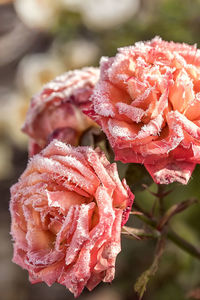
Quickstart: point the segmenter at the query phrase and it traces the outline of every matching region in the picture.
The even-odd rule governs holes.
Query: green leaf
[[[130,163],[128,166],[126,173],[126,179],[128,184],[133,192],[134,192],[138,190],[142,191],[146,188],[142,185],[150,186],[153,182],[152,178],[151,177],[143,165]]]

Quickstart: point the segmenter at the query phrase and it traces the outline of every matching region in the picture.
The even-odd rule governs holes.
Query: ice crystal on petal
[[[90,117],[96,120],[106,134],[114,150],[116,159],[123,162],[142,163],[146,165],[156,183],[169,183],[176,181],[187,184],[195,164],[200,163],[199,153],[200,147],[199,141],[200,133],[200,106],[199,101],[200,61],[200,50],[191,45],[163,41],[159,36],[149,41],[137,43],[133,46],[119,48],[115,57],[102,59],[100,69],[100,79],[91,98],[92,106]]]
[[[29,155],[31,156],[39,152],[53,139],[57,139],[75,146],[79,144],[79,139],[82,133],[90,127],[93,126],[97,126],[94,122],[84,115],[81,110],[82,105],[86,106],[89,105],[89,99],[99,78],[99,69],[90,67],[92,68],[84,68],[81,70],[75,70],[67,72],[57,77],[43,87],[42,91],[33,97],[30,104],[25,123],[22,130],[31,138],[29,146]]]
[[[54,139],[49,145],[38,154],[31,158],[26,169],[16,184],[11,189],[11,199],[10,208],[12,219],[11,231],[14,241],[14,254],[13,261],[28,271],[31,283],[35,283],[43,281],[50,285],[56,282],[64,285],[77,297],[81,293],[85,286],[90,290],[102,281],[109,282],[113,280],[115,271],[115,260],[121,248],[120,243],[121,227],[127,220],[134,197],[125,182],[120,181],[115,164],[111,165],[99,148],[95,150],[88,147],[72,147]]]

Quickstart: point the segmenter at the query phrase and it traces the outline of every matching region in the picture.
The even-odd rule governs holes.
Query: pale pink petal
[[[90,212],[89,211],[94,209],[95,205],[93,202],[85,206],[84,204],[80,205],[79,214],[77,223],[77,227],[73,235],[73,237],[71,242],[67,250],[65,258],[66,264],[66,265],[70,265],[76,257],[78,253],[82,247],[83,243],[85,243],[89,238],[89,219],[88,217]]]
[[[45,85],[41,92],[33,97],[28,111],[25,123],[22,129],[31,139],[29,147],[29,155],[31,156],[38,153],[42,149],[54,138],[56,138],[64,142],[70,143],[72,145],[78,145],[81,134],[91,126],[98,126],[81,112],[81,107],[87,107],[89,104],[89,99],[93,91],[95,85],[99,77],[99,69],[90,67],[92,68],[84,68],[81,70],[75,70],[67,72]]]

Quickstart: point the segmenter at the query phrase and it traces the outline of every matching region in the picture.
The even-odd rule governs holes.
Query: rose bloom
[[[12,220],[11,231],[14,241],[14,254],[13,261],[29,272],[30,282],[35,283],[43,281],[50,285],[56,282],[65,285],[75,296],[79,296],[85,286],[91,291],[100,281],[110,282],[114,279],[116,257],[120,250],[120,241],[121,227],[127,221],[134,197],[126,184],[125,179],[121,182],[118,176],[116,164],[110,164],[103,153],[99,150],[94,150],[89,147],[80,147],[74,148],[54,139],[49,145],[38,154],[31,158],[26,169],[16,184],[11,189],[11,201],[10,208]]]
[[[86,112],[101,125],[109,140],[114,150],[116,159],[126,163],[143,163],[156,183],[166,184],[176,181],[186,184],[187,183],[196,164],[200,162],[200,62],[200,51],[194,46],[164,41],[157,37],[150,41],[137,43],[133,46],[120,48],[116,56],[111,58],[104,57],[101,61],[101,71],[100,80],[93,94],[91,108]]]
[[[67,72],[62,75],[57,77],[52,81],[45,85],[41,92],[34,96],[31,102],[27,115],[25,123],[22,130],[29,135],[30,139],[29,148],[29,155],[31,156],[37,153],[42,149],[54,138],[58,139],[75,146],[79,144],[79,139],[84,131],[93,126],[97,126],[93,121],[83,114],[80,108],[82,105],[87,106],[88,100],[92,93],[94,86],[99,78],[99,69],[91,67]]]

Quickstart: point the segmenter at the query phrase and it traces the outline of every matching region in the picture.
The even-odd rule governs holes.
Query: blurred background
[[[137,41],[151,39],[157,34],[166,40],[196,44],[200,47],[200,0],[71,0],[0,0],[0,193],[1,197],[0,208],[0,295],[3,300],[27,300],[46,299],[51,300],[73,299],[72,295],[63,287],[56,284],[49,288],[44,284],[31,285],[28,280],[28,273],[12,263],[12,245],[9,233],[10,227],[10,217],[8,209],[9,197],[9,187],[15,183],[27,164],[27,137],[20,130],[24,120],[31,96],[40,90],[44,84],[65,71],[86,66],[98,66],[99,59],[102,55],[107,56],[115,55],[117,47],[131,45]],[[200,299],[200,293],[196,289],[200,287],[200,262],[176,247],[169,242],[160,264],[159,270],[151,280],[144,298],[149,300],[188,299]],[[141,273],[151,265],[155,247],[155,241],[135,241],[122,238],[122,253],[118,256],[116,278],[111,285],[107,284],[101,284],[91,293],[84,291],[79,300],[131,300],[138,299],[134,291],[134,283]],[[172,225],[178,233],[193,243],[200,246],[200,210],[199,206],[194,206],[173,219]],[[173,184],[174,190],[166,202],[166,206],[193,196],[200,198],[200,168],[196,168],[189,185],[185,187]],[[143,205],[151,207],[153,199],[147,191],[142,191],[135,186],[136,199]],[[131,215],[129,223],[131,226],[142,227]],[[150,188],[154,190],[156,185],[152,184]]]

